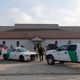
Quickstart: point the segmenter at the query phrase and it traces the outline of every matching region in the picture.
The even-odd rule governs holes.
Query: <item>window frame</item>
[[[68,45],[68,50],[75,51],[77,49],[77,45],[75,44],[71,44],[73,45]],[[73,46],[75,47],[72,47]]]
[[[57,50],[58,51],[66,51],[68,49],[68,45],[64,45],[60,46]],[[66,46],[66,48],[64,49],[60,49],[64,46]]]

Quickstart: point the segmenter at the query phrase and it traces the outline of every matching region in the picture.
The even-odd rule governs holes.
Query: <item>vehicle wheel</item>
[[[59,63],[64,64],[64,61],[59,61]]]
[[[7,60],[7,57],[5,53],[3,56],[4,60]]]
[[[22,55],[19,57],[19,61],[24,62],[25,60],[23,56]]]
[[[47,59],[47,63],[50,65],[54,65],[55,63],[54,57],[52,56],[48,56]]]

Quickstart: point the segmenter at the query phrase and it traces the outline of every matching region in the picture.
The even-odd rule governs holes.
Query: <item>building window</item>
[[[17,47],[19,47],[19,43],[20,44],[18,40],[17,42]]]
[[[5,41],[3,41],[3,45],[5,45]]]

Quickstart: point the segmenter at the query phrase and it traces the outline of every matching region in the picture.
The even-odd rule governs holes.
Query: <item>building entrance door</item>
[[[32,39],[32,42],[34,46],[34,50],[35,50],[41,45],[43,40],[41,39],[42,38],[36,37]]]
[[[33,42],[34,47],[34,51],[36,51],[42,43],[43,42],[41,42],[35,41],[37,42]]]

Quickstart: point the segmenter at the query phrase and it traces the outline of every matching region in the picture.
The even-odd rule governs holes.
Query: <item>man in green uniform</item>
[[[43,47],[41,45],[40,47],[39,45],[38,50],[40,61],[44,61],[43,60],[44,51],[45,51]]]

